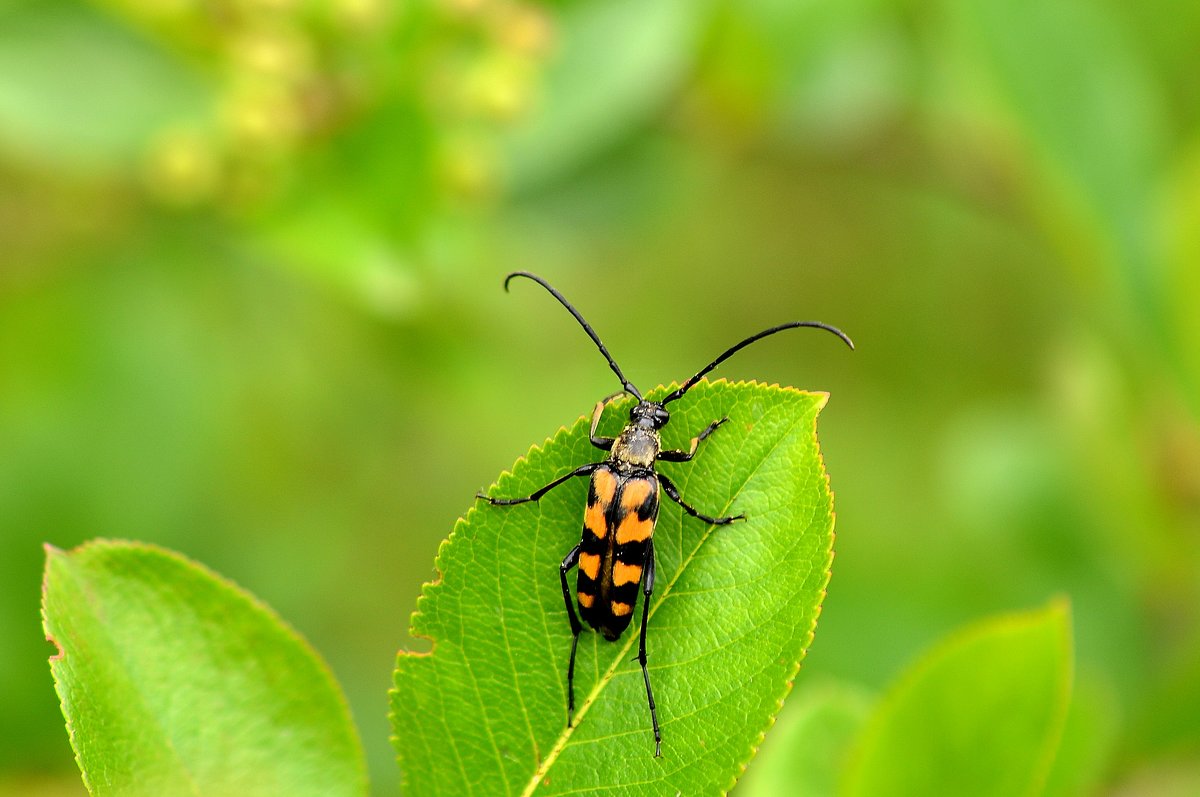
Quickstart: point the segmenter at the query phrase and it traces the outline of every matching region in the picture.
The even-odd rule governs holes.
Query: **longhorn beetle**
[[[582,618],[609,641],[617,641],[631,621],[640,582],[643,598],[638,657],[645,684],[655,743],[655,757],[661,757],[661,735],[647,667],[646,635],[649,604],[655,582],[655,556],[652,537],[660,503],[660,488],[689,515],[711,525],[727,525],[746,516],[710,517],[686,502],[670,479],[654,470],[655,461],[688,462],[695,456],[699,445],[729,418],[715,420],[691,440],[688,450],[661,449],[659,432],[670,420],[666,405],[682,397],[707,374],[742,348],[779,331],[800,327],[826,329],[854,349],[851,339],[837,328],[817,321],[794,321],[769,328],[735,344],[660,401],[650,401],[627,379],[592,327],[566,298],[542,278],[526,271],[509,273],[504,282],[505,291],[516,276],[536,281],[569,311],[598,348],[622,384],[621,390],[599,401],[594,407],[589,434],[591,445],[610,453],[605,461],[583,464],[523,498],[496,498],[480,493],[477,497],[502,507],[538,500],[550,490],[577,476],[590,477],[581,541],[562,559],[559,576],[573,636],[567,673],[568,695],[568,727],[572,724],[574,708],[573,680],[578,640],[582,627],[575,612],[567,578],[568,572],[578,565],[576,598]],[[597,436],[597,429],[606,403],[626,393],[636,398],[628,423],[616,438]]]

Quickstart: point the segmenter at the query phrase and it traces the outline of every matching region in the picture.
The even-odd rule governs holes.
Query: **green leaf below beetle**
[[[830,572],[833,522],[831,496],[815,438],[815,420],[827,396],[750,383],[701,382],[672,408],[672,421],[663,431],[664,447],[682,447],[714,418],[731,419],[704,443],[693,462],[660,464],[695,508],[716,515],[745,513],[747,521],[716,528],[686,516],[665,495],[654,538],[658,567],[648,630],[648,660],[662,728],[662,757],[656,759],[642,677],[636,660],[640,599],[632,626],[613,644],[585,628],[578,645],[575,725],[566,727],[566,668],[571,637],[558,574],[560,560],[580,538],[587,480],[574,479],[533,503],[501,508],[479,503],[457,525],[437,556],[438,580],[424,589],[412,621],[413,634],[433,640],[431,654],[399,654],[392,700],[394,738],[408,795],[540,795],[599,793],[616,795],[721,794],[732,788],[779,709],[811,641]],[[526,495],[563,473],[601,456],[588,442],[588,420],[581,419],[517,462],[491,491],[498,496]],[[600,433],[615,434],[629,403],[608,409]]]

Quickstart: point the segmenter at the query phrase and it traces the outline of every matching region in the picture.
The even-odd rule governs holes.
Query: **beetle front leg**
[[[597,436],[596,432],[600,421],[603,410],[607,403],[625,394],[624,389],[601,399],[595,406],[593,413],[589,435],[589,439],[592,445],[606,451],[610,451],[615,441],[615,438]]]
[[[685,451],[668,449],[660,451],[657,457],[658,460],[672,462],[688,462],[693,458],[697,451],[699,444],[729,419],[726,417],[713,422],[696,437],[692,439],[689,450]]]
[[[536,502],[545,494],[554,488],[577,476],[589,476],[603,463],[588,463],[556,479],[528,496],[516,498],[495,498],[482,493],[477,493],[476,497],[487,501],[493,505],[504,506],[514,505],[532,501]]]
[[[726,525],[738,520],[745,520],[745,514],[718,518],[712,517],[701,513],[683,500],[678,490],[671,480],[660,472],[657,476],[665,493],[683,509],[688,514],[710,524],[717,525]]]

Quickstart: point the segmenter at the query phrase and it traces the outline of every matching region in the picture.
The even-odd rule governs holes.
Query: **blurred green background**
[[[406,623],[439,544],[479,490],[522,453],[616,388],[612,374],[566,313],[532,285],[499,286],[508,269],[538,271],[576,301],[633,380],[644,387],[686,377],[738,338],[785,319],[817,318],[843,327],[859,345],[854,355],[825,335],[797,333],[749,348],[720,373],[832,392],[819,432],[837,500],[837,556],[828,599],[802,677],[876,690],[932,641],[971,618],[1070,596],[1077,643],[1076,707],[1099,739],[1069,794],[1200,794],[1200,3],[1169,0],[845,0],[627,0],[584,2],[317,0],[0,0],[0,794],[82,794],[51,681],[38,610],[43,541],[68,548],[96,535],[154,541],[200,560],[264,598],[315,644],[348,692],[379,794],[396,793],[385,700],[396,648],[413,645]]]

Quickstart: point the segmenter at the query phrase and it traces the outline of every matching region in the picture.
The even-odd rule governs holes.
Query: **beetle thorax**
[[[610,461],[645,467],[652,467],[661,447],[659,435],[656,430],[643,427],[631,423],[624,428],[614,442],[611,450]]]

